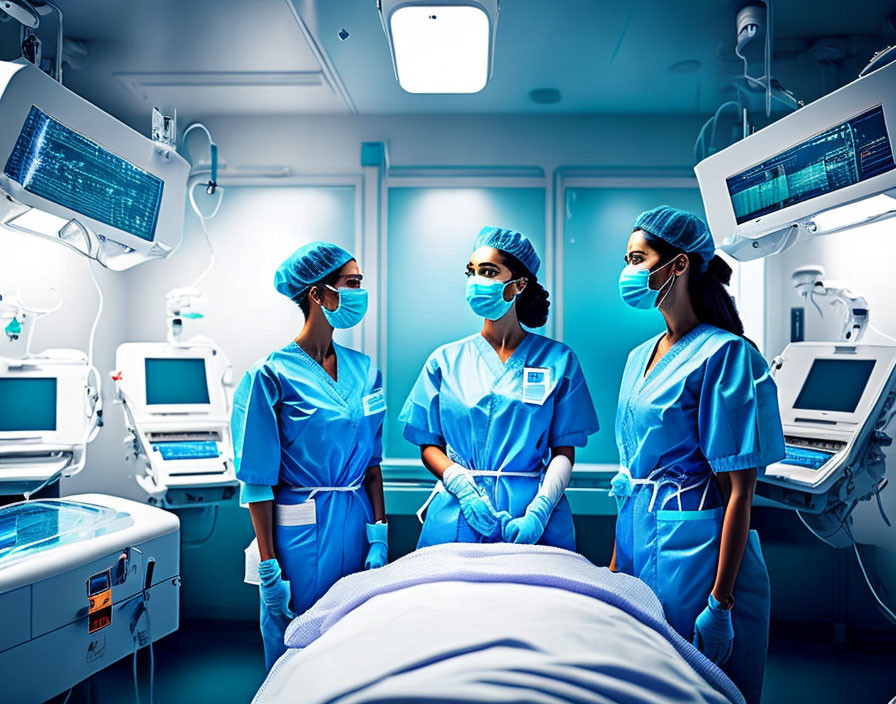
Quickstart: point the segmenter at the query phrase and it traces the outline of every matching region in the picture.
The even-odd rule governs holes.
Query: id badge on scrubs
[[[376,390],[372,393],[363,397],[362,401],[364,410],[364,415],[369,416],[383,412],[386,410],[386,404],[384,390],[381,388]]]
[[[551,378],[550,369],[546,368],[525,367],[523,371],[523,402],[528,403],[542,405],[549,395]]]

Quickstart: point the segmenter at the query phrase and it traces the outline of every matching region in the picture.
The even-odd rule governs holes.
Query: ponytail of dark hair
[[[523,290],[516,299],[516,308],[517,316],[521,324],[529,328],[538,328],[544,326],[547,320],[550,304],[548,291],[538,282],[536,276],[531,272],[515,257],[503,251],[498,250],[504,264],[511,272],[511,279],[516,280],[522,278],[527,278],[527,283]]]
[[[693,253],[687,253],[645,232],[645,238],[650,247],[658,251],[661,257],[661,263],[665,263],[682,254],[688,257],[690,271],[688,289],[690,299],[699,320],[739,336],[744,336],[744,328],[734,300],[725,287],[730,283],[732,269],[722,258],[716,255],[709,262],[705,262],[701,256]]]
[[[694,267],[695,263],[702,264],[702,258],[698,255],[688,255],[691,262],[691,274],[689,280],[689,294],[696,313],[700,320],[740,336],[744,336],[744,329],[734,299],[725,288],[730,282],[732,270],[726,262],[716,255],[708,262],[705,271],[698,271],[699,267]]]

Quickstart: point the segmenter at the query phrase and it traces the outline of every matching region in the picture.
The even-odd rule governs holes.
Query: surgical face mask
[[[508,301],[504,299],[504,291],[506,286],[516,281],[497,281],[478,276],[469,276],[466,285],[466,299],[475,314],[488,320],[495,321],[503,317],[510,309],[514,302],[513,298]]]
[[[347,288],[337,289],[327,284],[326,288],[338,294],[339,300],[337,308],[331,312],[324,306],[320,306],[325,317],[332,327],[339,329],[345,329],[353,327],[362,321],[367,311],[368,305],[368,290],[360,288],[355,289]]]
[[[630,264],[623,268],[619,280],[619,290],[623,301],[630,306],[637,309],[646,310],[659,306],[674,284],[675,275],[670,279],[672,283],[663,294],[662,299],[658,298],[667,282],[657,290],[651,289],[649,285],[650,276],[668,266],[675,261],[674,259],[653,270],[638,267]]]

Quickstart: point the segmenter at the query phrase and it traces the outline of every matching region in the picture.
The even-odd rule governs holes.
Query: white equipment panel
[[[776,363],[775,372],[787,457],[767,467],[757,486],[756,494],[773,505],[797,510],[815,533],[834,546],[849,544],[850,536],[842,529],[856,504],[877,495],[885,484],[885,457],[881,448],[890,444],[892,439],[887,430],[896,398],[896,346],[855,345],[818,342],[790,343]]]
[[[211,503],[231,498],[237,484],[234,473],[229,411],[229,391],[225,384],[230,371],[229,363],[221,350],[212,344],[172,345],[165,343],[124,343],[118,349],[116,355],[117,372],[113,376],[131,434],[127,440],[133,449],[132,456],[144,466],[136,472],[136,479],[153,501],[170,508]]]
[[[113,663],[179,628],[180,554],[179,519],[170,512],[124,499],[94,493],[11,504],[0,509],[0,635],[0,670],[3,674],[3,702],[37,702],[51,699]]]
[[[52,350],[37,356],[24,359],[0,359],[0,494],[15,495],[32,491],[55,478],[74,474],[82,469],[86,460],[86,445],[92,438],[99,422],[89,384],[91,370],[84,356],[76,351]]]

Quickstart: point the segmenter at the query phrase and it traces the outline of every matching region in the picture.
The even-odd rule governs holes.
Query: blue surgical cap
[[[521,262],[533,276],[537,275],[540,264],[540,260],[531,242],[522,234],[513,230],[494,227],[485,227],[480,232],[475,240],[473,250],[484,246],[496,249],[511,255]]]
[[[354,258],[349,252],[335,244],[318,241],[314,241],[298,249],[281,264],[275,273],[274,284],[278,292],[292,299],[306,292],[310,287],[341,267]]]
[[[702,219],[691,213],[666,205],[661,206],[641,213],[635,222],[633,230],[641,230],[685,252],[699,255],[705,266],[715,254],[715,244],[707,225]]]

